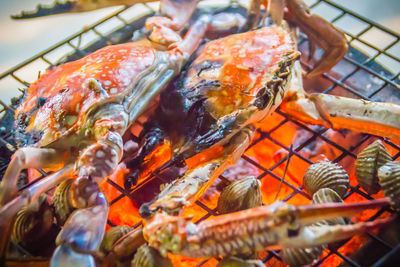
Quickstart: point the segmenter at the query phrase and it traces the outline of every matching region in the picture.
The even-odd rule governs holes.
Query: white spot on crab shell
[[[97,63],[102,63],[102,60],[98,60],[98,61],[95,62]]]
[[[117,88],[111,88],[110,91],[110,93],[114,94],[117,93]]]
[[[117,52],[125,53],[123,52],[127,52],[127,50],[125,49],[121,49]]]
[[[106,77],[106,74],[103,74],[100,76],[105,77]]]
[[[104,85],[111,85],[111,81],[107,80],[105,82],[104,80]]]
[[[105,66],[105,69],[108,69],[109,67],[110,66]]]
[[[109,74],[113,74],[113,71],[109,70],[108,72]]]
[[[105,155],[106,154],[102,151],[100,150],[96,152],[96,157],[99,158],[103,158]]]

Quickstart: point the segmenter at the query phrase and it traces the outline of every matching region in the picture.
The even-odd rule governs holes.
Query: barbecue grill
[[[348,96],[367,100],[400,103],[400,91],[399,70],[388,70],[378,63],[386,59],[393,62],[400,62],[400,58],[393,52],[395,47],[400,45],[400,35],[329,0],[315,0],[310,6],[312,12],[327,6],[335,15],[328,19],[344,31],[352,47],[342,61],[330,72],[324,74],[314,81],[306,82],[305,90],[314,90],[317,84],[319,92]],[[302,186],[283,176],[277,169],[284,169],[285,165],[300,162],[309,165],[316,160],[304,151],[321,144],[331,147],[335,152],[331,161],[341,164],[347,160],[355,160],[357,151],[376,137],[360,134],[356,142],[349,145],[340,143],[330,137],[335,134],[348,135],[347,131],[334,131],[321,127],[309,126],[297,121],[293,121],[278,109],[276,117],[279,117],[276,124],[266,129],[260,128],[248,150],[255,149],[264,142],[278,147],[280,156],[269,164],[245,153],[241,159],[258,170],[258,179],[268,180],[281,182],[286,189],[279,194],[279,199],[286,202],[299,197],[311,199]],[[34,66],[38,61],[50,67],[65,62],[78,59],[104,46],[129,41],[134,31],[142,27],[146,18],[157,11],[153,5],[140,4],[141,8],[147,10],[138,17],[135,6],[121,9],[58,43],[0,75],[0,83],[6,79],[11,79],[19,83],[21,92],[30,85],[20,70]],[[370,256],[368,264],[364,259],[346,254],[343,250],[349,240],[328,247],[323,255],[313,266],[327,266],[332,264],[332,257],[346,266],[361,266],[365,265],[384,266],[390,263],[398,254],[399,246],[382,238],[378,233],[367,233],[368,240],[380,253],[376,256]],[[1,176],[7,166],[7,161],[16,147],[10,130],[14,105],[0,101],[0,149],[1,153],[0,164]],[[118,196],[110,201],[111,209],[120,199],[128,198],[135,201],[142,188],[156,180],[160,184],[168,180],[164,173],[154,173],[129,192],[111,180],[106,181],[119,192]],[[288,125],[304,132],[306,137],[291,144],[280,138],[280,133],[285,131]],[[218,214],[215,207],[211,206],[201,198],[194,204],[202,211],[196,223]],[[391,41],[382,47],[364,38],[370,31],[377,31],[389,37]],[[352,184],[344,199],[358,198],[373,199],[374,197],[366,193],[358,185]],[[277,264],[281,259],[279,251],[269,251],[260,254],[262,261],[268,265]],[[388,139],[383,139],[385,146],[389,147],[395,161],[400,155],[400,146]],[[245,12],[237,0],[226,1],[227,10],[234,12]],[[387,213],[394,213],[390,208],[383,208],[369,216],[368,220],[373,220]],[[348,32],[345,26],[350,20],[361,25],[356,31]],[[42,176],[20,187],[21,190],[38,181],[48,174],[42,170],[38,170]],[[303,36],[299,48],[307,54],[308,40]],[[221,259],[211,259],[197,262],[197,266],[206,266]],[[26,250],[17,244],[13,244],[24,256],[33,257]],[[303,58],[303,65],[307,70],[313,62]],[[143,123],[143,118],[135,122],[138,130]],[[112,227],[118,224],[109,218],[108,223]],[[136,228],[141,227],[141,222],[129,226]],[[227,179],[223,174],[220,179],[227,183]],[[135,141],[137,137],[132,133],[131,139]],[[364,53],[354,47],[363,48]]]

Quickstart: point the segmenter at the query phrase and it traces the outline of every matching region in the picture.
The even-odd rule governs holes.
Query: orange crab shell
[[[32,114],[28,124],[27,131],[31,130],[49,132],[50,139],[46,140],[41,140],[41,145],[45,145],[55,140],[59,137],[67,133],[75,131],[80,128],[88,111],[93,105],[111,98],[126,94],[126,90],[138,75],[154,64],[156,55],[154,48],[149,45],[145,42],[135,42],[125,44],[109,46],[103,48],[79,60],[61,65],[49,71],[27,89],[27,94],[23,102],[16,111],[16,118],[20,113]],[[95,79],[107,94],[103,95],[89,86],[89,79]],[[37,106],[38,97],[45,98],[45,103],[40,107]]]
[[[201,79],[210,80],[218,80],[221,86],[215,86],[205,92],[210,106],[209,109],[216,118],[232,113],[233,111],[249,107],[254,100],[258,93],[274,76],[287,56],[298,54],[295,44],[290,33],[282,27],[271,26],[262,28],[258,30],[230,36],[208,43],[199,57],[194,61],[193,66],[198,66],[191,69],[188,74],[189,80],[185,87],[190,88],[199,83]],[[208,62],[211,67],[203,68],[204,64]]]

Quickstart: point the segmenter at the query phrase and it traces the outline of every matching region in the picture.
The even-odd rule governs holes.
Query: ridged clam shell
[[[71,202],[70,191],[71,185],[74,180],[73,179],[69,179],[62,182],[56,189],[53,196],[53,204],[55,208],[55,212],[57,221],[58,224],[62,226],[66,221],[71,213],[73,212],[75,208],[73,206]]]
[[[310,264],[321,256],[325,246],[317,246],[309,248],[304,248],[282,249],[282,258],[285,263],[292,267],[309,265]],[[342,198],[340,197],[338,193],[333,190],[329,188],[321,188],[313,195],[312,204],[317,204],[337,202],[343,202]],[[319,226],[328,225],[346,224],[345,218],[340,217],[328,220],[324,220],[316,223],[311,226],[315,229]]]
[[[251,176],[233,182],[229,185],[224,188],[221,193],[218,200],[217,209],[221,214],[229,213],[247,209],[256,207],[261,206],[262,202],[261,196],[260,183],[255,177]]]
[[[321,256],[323,251],[326,248],[323,246],[316,246],[318,247],[307,248],[303,248],[283,249],[282,252],[282,260],[283,260],[285,264],[289,265],[291,267],[303,266],[308,265],[310,264]]]
[[[357,156],[355,172],[357,180],[359,184],[367,193],[372,194],[377,193],[380,189],[379,180],[377,176],[377,172],[380,167],[387,163],[393,161],[389,153],[383,144],[381,140],[377,140],[368,146],[361,152]]]
[[[17,213],[13,228],[12,235],[12,240],[17,243],[23,242],[22,243],[35,241],[45,235],[48,230],[52,227],[53,221],[53,211],[51,207],[48,203],[46,194],[42,194],[31,204],[23,208]]]
[[[255,260],[253,259],[249,260],[243,259],[236,257],[231,257],[229,258],[225,258],[219,262],[216,266],[217,267],[263,267],[266,265],[260,260]]]
[[[319,190],[313,195],[312,202],[312,204],[316,204],[329,203],[336,202],[338,203],[343,202],[342,198],[334,191],[331,189],[327,188],[323,188]],[[325,225],[323,224],[334,225],[340,224],[342,225],[346,224],[346,222],[345,218],[341,217],[337,217],[337,218],[326,220],[320,222],[315,224],[316,225]]]
[[[122,226],[117,226],[113,227],[106,231],[101,244],[100,249],[106,252],[112,251],[111,250],[115,242],[130,231],[132,229],[128,226],[124,225]]]
[[[165,257],[164,257],[154,248],[147,245],[142,245],[137,251],[131,263],[131,267],[160,267],[158,266],[173,267],[172,263],[169,258]]]
[[[307,170],[305,174],[303,182],[303,186],[308,193],[312,195],[320,189],[323,188],[329,188],[333,190],[343,197],[347,190],[349,186],[349,177],[345,170],[338,164],[327,161],[323,161],[311,165]]]
[[[396,161],[387,163],[379,168],[378,172],[379,182],[384,192],[385,196],[390,198],[393,204],[393,208],[399,211],[400,209],[400,162]]]

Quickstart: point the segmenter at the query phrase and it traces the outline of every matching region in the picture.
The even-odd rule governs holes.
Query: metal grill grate
[[[346,65],[346,73],[335,72],[324,73],[322,79],[329,85],[323,88],[323,93],[342,95],[376,101],[389,101],[398,103],[398,99],[392,96],[399,96],[400,83],[398,78],[400,73],[400,60],[396,53],[400,45],[399,41],[400,35],[328,0],[308,1],[313,12],[328,8],[331,15],[328,19],[345,32],[351,45],[363,50],[368,56],[352,48],[341,63]],[[132,7],[121,9],[37,55],[14,67],[0,75],[0,86],[3,81],[10,79],[24,89],[29,85],[28,78],[24,76],[24,68],[37,68],[38,64],[48,67],[63,62],[78,59],[106,45],[128,41],[134,30],[138,29],[143,23],[145,18],[155,12],[155,6],[151,5],[137,5]],[[324,136],[328,129],[311,127],[296,121],[291,121],[285,114],[278,110],[277,112],[283,119],[274,127],[268,131],[258,130],[258,136],[249,147],[257,146],[260,141],[268,140],[288,153],[271,166],[264,166],[244,154],[242,158],[260,170],[259,179],[275,179],[281,182],[282,178],[273,171],[286,162],[289,157],[295,157],[309,164],[314,163],[299,152],[317,139],[328,144],[338,150],[341,154],[332,161],[340,162],[348,157],[355,158],[355,150],[368,140],[371,136],[366,135],[348,149]],[[310,133],[310,137],[300,144],[296,144],[289,154],[290,147],[284,144],[275,133],[283,129],[290,122]],[[111,206],[121,199],[127,197],[134,199],[136,192],[145,185],[155,179],[160,179],[165,182],[162,174],[153,174],[132,190],[128,192],[110,180],[108,182],[122,194],[110,202]],[[328,249],[328,253],[315,264],[315,266],[323,265],[327,258],[333,255],[340,257],[347,265],[360,266],[357,262],[338,251],[347,242],[343,242],[339,245]],[[301,188],[286,181],[282,183],[293,191],[282,199],[287,202],[298,194],[310,199],[310,196]],[[217,215],[217,211],[199,200],[195,202],[206,213],[198,222]],[[362,191],[358,185],[351,187],[350,191],[344,196],[345,200],[356,193],[367,200],[373,198]],[[368,36],[373,31],[377,31],[389,41],[383,45],[372,42]],[[374,234],[368,233],[369,237],[385,247],[388,253],[395,248]],[[12,135],[3,131],[0,135],[0,142],[12,146]],[[400,155],[400,147],[389,140],[383,139],[384,143],[393,148],[396,152],[393,158],[397,159]],[[269,251],[262,260],[268,263],[272,258],[281,259],[278,251]],[[1,113],[12,112],[12,107],[0,101]],[[349,31],[346,27],[348,21],[353,21],[359,26],[357,30]],[[377,218],[385,212],[393,212],[386,208],[378,211],[370,220]],[[365,83],[358,81],[359,75],[367,75],[371,81]],[[391,72],[376,63],[390,63]],[[42,176],[24,187],[31,185],[44,177],[46,173],[41,170]],[[236,5],[237,1],[225,1],[227,5]],[[142,17],[138,19],[138,6],[140,7]],[[301,48],[307,44],[307,40],[303,38]],[[310,62],[304,61],[302,66],[309,67]],[[132,227],[141,227],[139,223]],[[109,221],[110,225],[115,226],[113,222]],[[204,261],[199,266],[208,262]],[[365,92],[364,88],[370,89]]]

